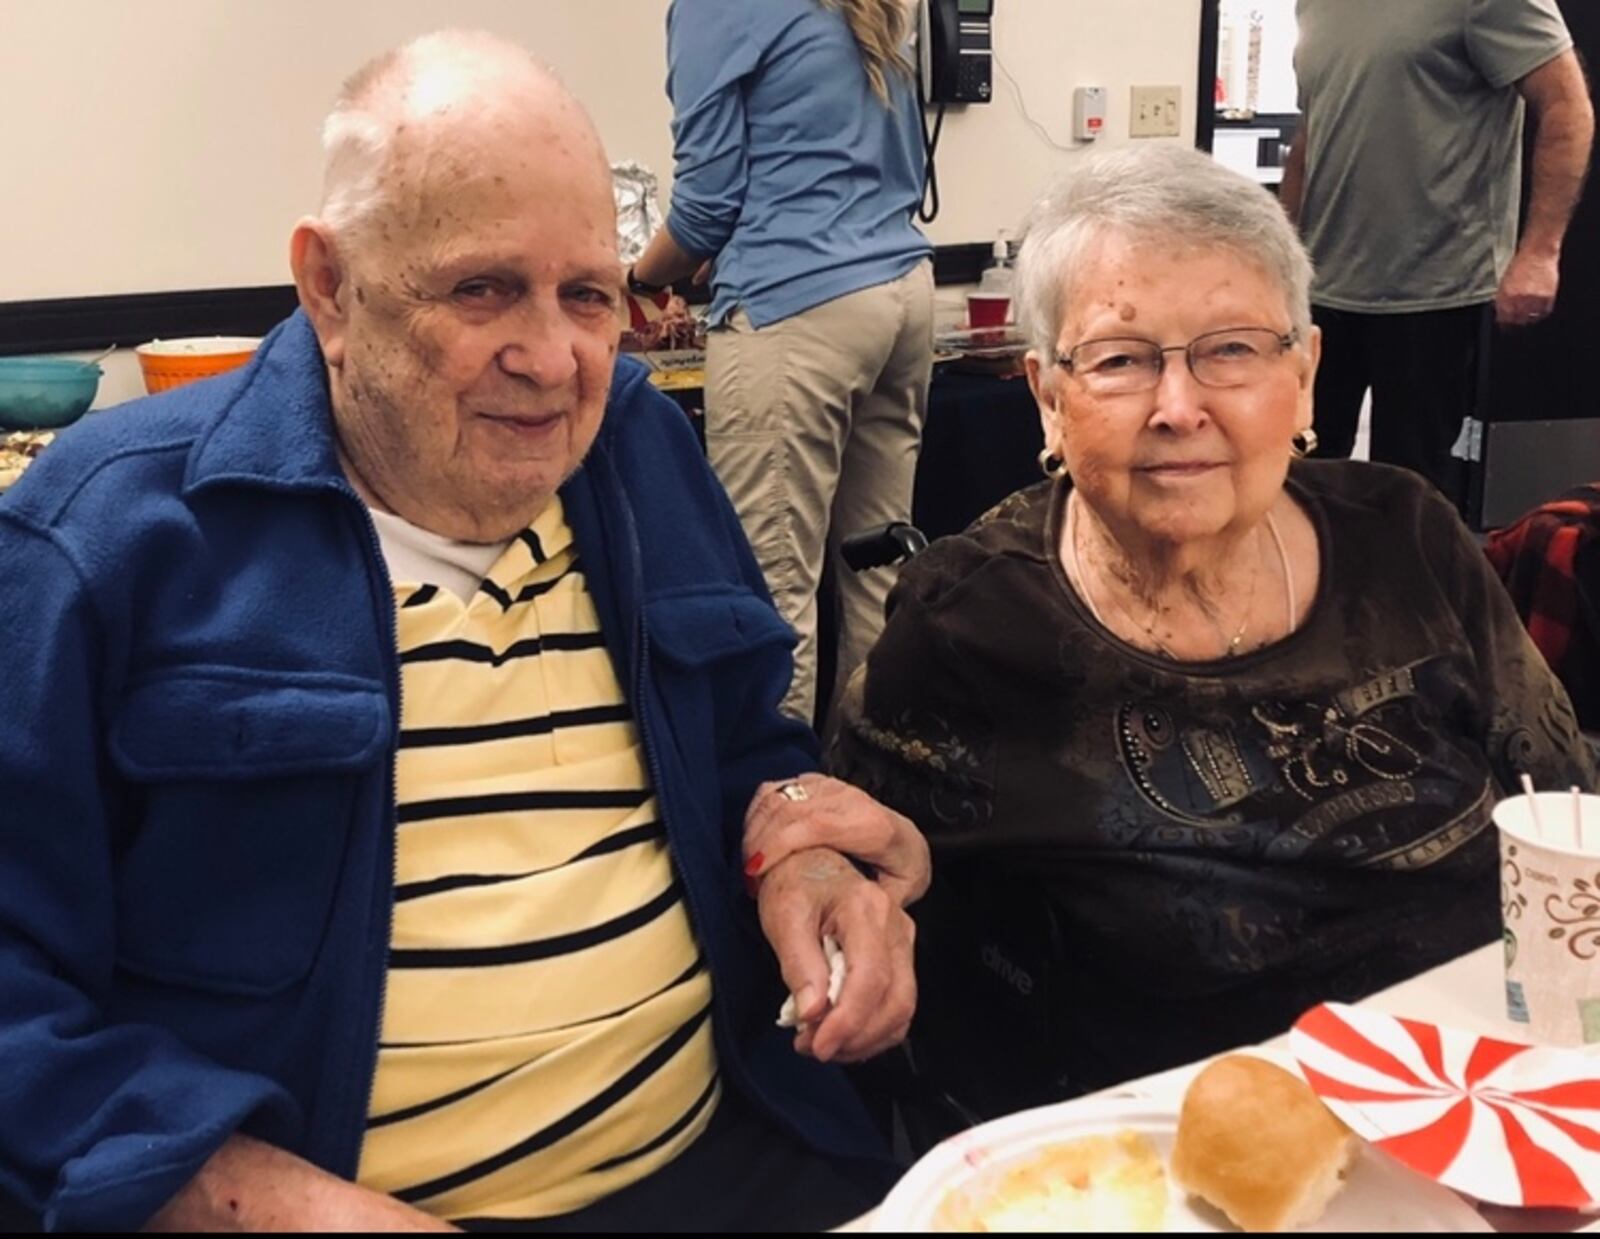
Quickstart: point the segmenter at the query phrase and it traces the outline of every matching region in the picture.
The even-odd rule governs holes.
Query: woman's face
[[[1106,383],[1030,351],[1026,365],[1050,450],[1065,461],[1076,488],[1114,534],[1176,544],[1247,528],[1261,519],[1283,488],[1294,435],[1312,424],[1312,387],[1321,340],[1313,327],[1312,337],[1249,369],[1251,381],[1241,386],[1203,386],[1190,371],[1182,351],[1167,352],[1159,379],[1149,391],[1106,391]],[[1238,328],[1264,328],[1281,337],[1292,329],[1284,297],[1264,269],[1232,250],[1178,243],[1142,242],[1108,233],[1095,245],[1072,285],[1056,343],[1056,356],[1066,358],[1079,344],[1110,339],[1148,341],[1162,347],[1183,346],[1204,334]],[[1115,349],[1103,374],[1126,362]]]

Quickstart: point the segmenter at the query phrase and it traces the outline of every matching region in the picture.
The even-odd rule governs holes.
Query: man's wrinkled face
[[[620,333],[620,273],[610,179],[595,141],[557,115],[446,128],[408,141],[385,175],[384,206],[343,251],[343,338],[323,341],[330,365],[336,422],[347,464],[368,496],[413,523],[450,537],[479,542],[509,537],[530,522],[583,459],[600,428]]]

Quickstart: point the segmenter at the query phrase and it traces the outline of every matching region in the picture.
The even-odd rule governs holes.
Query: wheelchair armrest
[[[846,564],[855,572],[905,561],[928,546],[928,539],[915,527],[906,522],[896,521],[851,535],[843,539],[840,548]]]

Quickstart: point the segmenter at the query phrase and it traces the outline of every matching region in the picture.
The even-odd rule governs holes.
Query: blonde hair
[[[911,29],[912,12],[904,0],[820,0],[823,6],[842,13],[858,46],[872,91],[886,105],[890,104],[889,73],[894,72],[909,78],[913,67],[906,49]]]

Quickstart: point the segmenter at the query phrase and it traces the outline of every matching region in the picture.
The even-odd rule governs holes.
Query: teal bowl
[[[75,421],[93,404],[102,372],[97,364],[58,358],[18,357],[0,359],[0,429],[13,430],[59,429]]]

